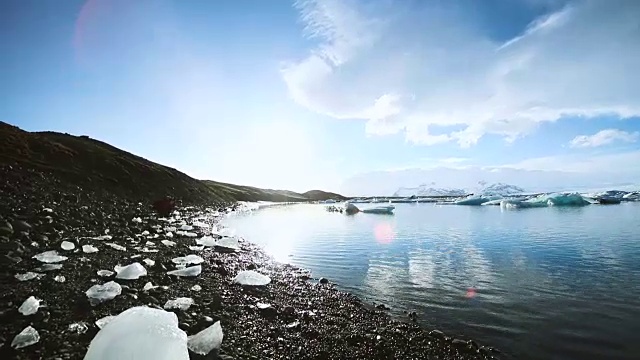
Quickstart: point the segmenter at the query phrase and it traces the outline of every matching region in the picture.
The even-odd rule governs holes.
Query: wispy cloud
[[[607,145],[618,141],[630,143],[632,142],[636,142],[640,136],[640,132],[628,132],[616,129],[606,129],[598,132],[598,133],[591,135],[579,135],[570,141],[570,146],[574,148],[578,148],[597,147]]]
[[[299,104],[319,113],[341,119],[361,119],[367,121],[366,132],[373,135],[404,133],[408,142],[431,145],[454,141],[465,147],[474,145],[486,134],[496,134],[513,141],[535,130],[539,124],[573,116],[590,117],[606,114],[628,117],[640,116],[640,73],[636,69],[640,61],[640,2],[587,0],[573,3],[556,12],[537,19],[517,37],[502,44],[481,36],[448,2],[430,2],[434,7],[427,9],[408,9],[408,2],[392,9],[383,2],[306,0],[295,3],[306,26],[305,34],[320,41],[307,57],[284,66],[282,73],[292,98]],[[433,134],[432,127],[457,125],[463,129],[443,134]]]

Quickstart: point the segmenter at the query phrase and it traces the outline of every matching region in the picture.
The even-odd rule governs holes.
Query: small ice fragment
[[[155,246],[155,243],[151,242],[152,241],[147,241],[145,245],[145,246],[149,246],[147,247],[152,246],[150,247]]]
[[[147,266],[153,266],[155,265],[155,261],[148,258],[146,258],[142,260]]]
[[[162,360],[190,360],[187,345],[187,334],[178,327],[178,317],[173,313],[147,307],[135,307],[122,312],[110,321],[108,325],[103,327],[92,340],[83,360],[147,359]]]
[[[177,231],[177,228],[175,227],[166,227],[164,228],[165,232],[173,232]]]
[[[37,299],[33,296],[30,296],[29,298],[25,300],[18,310],[20,313],[26,316],[30,315],[35,314],[40,306],[40,301],[42,300]]]
[[[156,253],[160,251],[156,249],[150,249],[146,247],[142,249],[141,252],[148,253]]]
[[[223,237],[217,241],[215,246],[225,248],[227,249],[238,250],[240,249],[240,245],[237,239],[230,237]]]
[[[142,223],[142,219],[139,217],[134,217],[132,220],[132,222],[137,223]]]
[[[75,249],[75,244],[71,242],[67,241],[62,241],[61,246],[62,250],[68,251],[71,250]]]
[[[92,245],[83,245],[82,248],[83,252],[86,253],[93,253],[98,252],[98,248],[97,248]]]
[[[203,288],[199,285],[193,285],[195,286],[191,287],[191,290],[194,291],[201,291],[202,289]]]
[[[202,355],[206,355],[215,349],[219,349],[223,340],[223,333],[220,321],[217,322],[196,334],[188,337],[188,348],[194,353]]]
[[[202,251],[204,248],[204,246],[197,246],[193,245],[195,246],[189,246],[189,249],[193,251]]]
[[[169,300],[165,303],[164,308],[165,310],[174,309],[187,310],[192,304],[193,306],[194,301],[192,298],[184,297],[180,297],[173,300]]]
[[[165,235],[166,237],[173,238],[174,236],[172,232],[167,232]]]
[[[216,239],[210,236],[204,236],[201,238],[196,240],[196,243],[199,245],[210,247],[212,247],[216,245]]]
[[[65,276],[59,275],[54,277],[54,281],[62,283],[64,283],[66,280]]]
[[[50,208],[43,208],[43,212],[49,213],[53,213],[53,210]]]
[[[150,282],[148,282],[144,285],[143,290],[144,291],[148,291],[159,287],[160,286],[155,286]]]
[[[88,328],[88,324],[84,322],[80,321],[80,322],[70,324],[68,327],[68,331],[71,332],[78,334],[83,334],[87,332]]]
[[[109,229],[105,229],[104,234],[105,232],[105,235],[109,233],[110,230]]]
[[[109,277],[113,275],[115,273],[109,270],[98,270],[97,273],[98,276],[105,277]]]
[[[172,262],[179,265],[181,264],[186,265],[191,264],[195,265],[200,264],[205,261],[203,260],[205,259],[197,255],[191,254],[184,257],[172,258]]]
[[[130,259],[134,259],[142,257],[141,256],[140,254],[136,254],[131,256],[130,255]]]
[[[111,281],[101,285],[95,285],[90,288],[86,291],[86,295],[89,299],[91,305],[94,306],[106,301],[110,300],[121,294],[122,288],[119,284],[113,281]]]
[[[144,230],[141,234],[142,236],[146,236],[151,234],[150,233],[148,230]]]
[[[122,266],[116,265],[114,269],[117,274],[115,278],[129,280],[133,280],[137,279],[142,276],[147,276],[147,271],[143,266],[137,262],[131,264],[126,266]]]
[[[115,316],[109,315],[95,321],[96,326],[100,329],[104,328],[109,322],[115,318]]]
[[[271,280],[268,276],[264,275],[252,270],[246,270],[240,272],[232,281],[241,285],[254,286],[263,286],[269,284]]]
[[[167,274],[172,275],[187,277],[192,277],[197,276],[201,273],[202,269],[200,265],[195,265],[197,266],[193,266],[182,269],[175,270],[167,272]]]
[[[61,264],[43,264],[43,265],[35,269],[35,270],[40,271],[50,271],[57,270],[61,269],[63,265]]]
[[[16,274],[15,277],[17,280],[22,281],[27,281],[29,280],[42,278],[45,275],[43,274],[32,272],[26,272],[28,273],[20,274]]]
[[[166,246],[171,247],[176,245],[176,243],[172,241],[168,240],[163,240],[160,242]]]
[[[261,310],[264,310],[271,307],[271,305],[270,304],[262,303],[258,302],[256,305],[257,308]]]
[[[105,245],[107,245],[116,250],[122,251],[126,251],[126,247],[113,243],[105,243]]]
[[[102,236],[98,236],[91,239],[96,240],[100,240],[98,241],[107,240],[111,240],[112,238],[112,236],[110,235],[100,235]]]
[[[55,263],[67,260],[68,258],[69,257],[59,255],[57,251],[55,250],[50,250],[33,256],[33,259],[34,258],[39,261],[45,263]]]
[[[11,345],[14,349],[18,349],[26,347],[34,344],[39,342],[40,338],[39,334],[35,328],[29,326],[24,329],[17,335],[14,338]]]
[[[286,325],[287,328],[294,328],[300,325],[299,320],[298,322],[297,320],[293,322]]]
[[[193,226],[187,225],[183,225],[179,228],[184,231],[189,231],[193,230]]]

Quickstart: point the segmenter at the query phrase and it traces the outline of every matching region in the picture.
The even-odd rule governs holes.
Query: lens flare
[[[476,294],[477,294],[475,289],[473,288],[468,288],[466,293],[465,297],[469,299],[475,298]]]
[[[383,223],[379,223],[374,226],[374,236],[377,242],[383,244],[389,244],[394,240],[395,236],[395,232],[392,225],[389,223],[385,222]]]

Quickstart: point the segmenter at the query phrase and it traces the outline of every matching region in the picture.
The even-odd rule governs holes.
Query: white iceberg
[[[114,273],[113,271],[107,270],[98,270],[97,273],[98,276],[105,277],[109,277],[113,275]]]
[[[26,281],[34,279],[39,279],[45,276],[46,275],[38,273],[32,272],[25,272],[27,273],[20,274],[16,274],[15,277],[18,281]]]
[[[83,245],[82,248],[83,252],[86,253],[93,253],[98,252],[98,248],[97,248],[92,245]]]
[[[105,245],[107,245],[116,250],[122,251],[126,251],[126,247],[113,243],[105,243]]]
[[[40,304],[41,300],[37,299],[33,296],[31,296],[25,300],[19,308],[18,311],[22,314],[26,316],[35,314],[40,306]]]
[[[194,266],[188,267],[181,269],[179,269],[167,272],[167,274],[172,275],[184,277],[192,277],[200,275],[202,269],[201,265],[198,265]]]
[[[94,306],[104,302],[112,299],[121,294],[122,288],[119,284],[113,281],[111,281],[101,285],[95,285],[90,288],[86,291],[86,295],[89,299],[90,305]]]
[[[26,347],[37,343],[40,339],[39,332],[38,334],[37,330],[30,326],[29,326],[24,329],[17,335],[14,338],[11,345],[14,349],[18,349]]]
[[[204,236],[201,238],[196,240],[196,244],[203,246],[211,247],[216,246],[217,242],[215,238],[210,236]]]
[[[164,308],[166,310],[173,309],[188,310],[189,307],[194,304],[194,300],[192,298],[184,297],[180,297],[172,300],[169,300],[165,303]]]
[[[241,285],[252,286],[264,286],[270,283],[271,281],[270,277],[264,275],[252,270],[246,270],[240,272],[232,281]]]
[[[75,244],[71,242],[67,241],[62,241],[61,246],[62,250],[69,251],[75,249]]]
[[[200,264],[205,261],[203,260],[205,259],[197,255],[192,254],[182,257],[174,258],[173,257],[172,262],[179,265],[187,265],[191,264],[195,265]]]
[[[175,314],[162,310],[145,307],[135,307],[127,310],[118,315],[109,322],[108,326],[103,327],[92,340],[83,360],[113,360],[134,359],[173,360],[190,360],[187,345],[187,335],[178,326],[178,319]]]
[[[223,340],[223,333],[220,321],[217,322],[196,334],[188,337],[188,348],[193,352],[200,355],[206,355],[215,349],[219,349]]]
[[[116,265],[114,269],[116,273],[116,278],[120,279],[129,280],[134,280],[147,275],[147,271],[142,265],[137,262],[131,264],[126,266],[122,266]]]
[[[105,326],[115,318],[115,316],[109,315],[95,321],[96,326],[100,329],[104,328]]]
[[[59,255],[57,251],[55,250],[50,250],[33,256],[33,259],[34,258],[39,261],[45,263],[55,263],[67,260],[68,258],[69,257]]]

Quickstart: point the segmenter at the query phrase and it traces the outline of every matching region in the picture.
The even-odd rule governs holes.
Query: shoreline
[[[219,359],[408,359],[429,358],[483,359],[498,356],[492,348],[479,346],[474,342],[451,338],[438,331],[428,331],[415,323],[399,321],[383,310],[376,308],[353,295],[339,290],[333,284],[308,281],[311,275],[303,269],[277,262],[256,245],[243,239],[238,252],[207,250],[198,253],[187,248],[195,244],[195,239],[207,234],[206,228],[195,230],[197,237],[166,237],[166,223],[153,215],[147,205],[95,193],[74,191],[50,179],[32,176],[27,187],[22,176],[6,183],[0,189],[4,201],[0,206],[1,228],[9,221],[17,224],[10,235],[6,231],[0,241],[3,249],[0,304],[0,320],[4,325],[0,332],[0,357],[10,359],[54,358],[69,359],[83,358],[89,344],[99,330],[94,321],[109,315],[116,315],[133,306],[148,306],[162,308],[166,301],[180,297],[191,297],[196,302],[186,311],[175,310],[182,330],[191,336],[220,319],[224,333]],[[144,265],[149,274],[136,280],[116,280],[123,287],[122,294],[102,304],[91,306],[84,292],[91,287],[114,279],[97,277],[96,270],[113,270],[114,266],[140,262],[147,257],[156,262],[153,266]],[[42,272],[43,278],[20,282],[15,276],[43,266],[31,256],[53,249],[67,257],[60,270]],[[165,273],[176,268],[170,259],[194,253],[204,258],[202,274],[194,278],[175,278]],[[245,288],[231,282],[238,271],[253,269],[271,277],[272,282],[263,289]],[[10,346],[14,336],[28,326],[35,328],[41,337],[37,343],[17,350]],[[24,316],[17,309],[30,295],[42,299],[42,305],[34,315]],[[184,207],[177,210],[188,223],[207,214],[203,207]],[[63,240],[74,242],[77,249],[89,244],[99,249],[94,253],[64,251],[59,247]],[[86,332],[70,331],[69,324],[86,324]],[[142,290],[147,281],[162,287],[149,291]],[[104,235],[107,228],[112,239],[89,239]],[[126,247],[124,252],[105,244],[110,243]],[[265,310],[255,306],[258,302],[270,304]],[[31,227],[20,231],[21,219]],[[138,251],[135,247],[157,250],[149,253]],[[176,242],[173,246],[163,245],[162,239]],[[214,226],[213,218],[198,220]],[[65,282],[54,281],[55,276],[65,276]],[[227,206],[221,205],[214,210],[226,211]],[[193,291],[193,285],[200,285],[201,291]],[[132,222],[139,216],[143,222]]]

